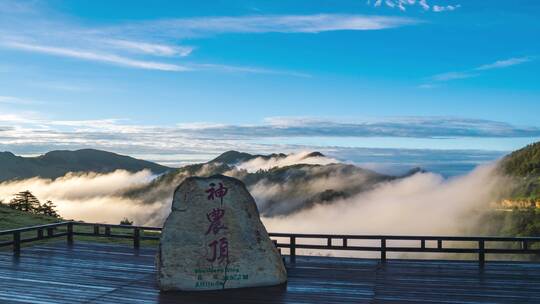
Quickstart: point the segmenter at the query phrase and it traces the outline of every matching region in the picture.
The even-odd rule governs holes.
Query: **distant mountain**
[[[239,163],[244,162],[257,158],[261,158],[267,160],[271,158],[284,158],[288,155],[282,153],[278,154],[260,155],[259,154],[255,155],[243,152],[240,152],[232,150],[223,153],[208,163],[220,163],[230,165],[234,165]],[[318,152],[314,152],[317,153],[321,154]]]
[[[319,204],[325,204],[348,198],[359,193],[372,189],[382,182],[390,181],[399,178],[381,174],[352,165],[337,163],[325,165],[301,164],[302,160],[293,165],[249,172],[236,166],[237,164],[260,157],[267,160],[274,158],[286,158],[286,154],[255,155],[234,151],[229,151],[206,163],[190,165],[171,171],[157,178],[150,183],[131,190],[125,195],[143,202],[152,203],[158,200],[168,201],[175,188],[186,178],[190,176],[209,176],[217,174],[222,174],[237,178],[243,181],[257,200],[260,212],[266,216],[274,216],[292,213]],[[325,156],[318,152],[314,152],[302,159]]]
[[[9,152],[0,152],[0,181],[4,181],[14,179],[21,179],[34,177],[53,178],[63,176],[69,172],[93,172],[104,173],[111,172],[118,169],[122,169],[133,172],[148,169],[157,174],[163,173],[172,169],[152,162],[137,159],[109,152],[91,149],[84,149],[75,151],[53,151],[37,157],[25,157],[17,156]]]

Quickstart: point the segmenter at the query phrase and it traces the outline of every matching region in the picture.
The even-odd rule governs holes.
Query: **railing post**
[[[523,242],[522,240],[522,250],[528,250],[528,243],[525,239]]]
[[[295,263],[296,261],[296,238],[293,236],[291,236],[290,239],[290,261],[291,263]]]
[[[106,226],[105,229],[105,234],[106,236],[110,236],[111,234],[111,228],[108,226]]]
[[[480,268],[484,268],[485,262],[485,245],[484,240],[480,240],[478,241],[479,255],[479,264]]]
[[[38,229],[37,232],[37,238],[39,239],[43,239],[43,229]]]
[[[425,241],[423,238],[421,241],[421,249],[425,249],[426,248],[425,245]]]
[[[94,225],[93,227],[94,233],[93,231],[94,235],[99,235],[100,231],[99,233],[99,225]]]
[[[133,245],[135,249],[139,249],[140,245],[140,229],[138,228],[134,228],[133,239]]]
[[[347,238],[343,238],[342,243],[344,248],[347,248],[348,246],[348,239]]]
[[[72,224],[71,222],[67,224],[67,242],[69,246],[73,245],[73,222]]]
[[[382,237],[384,238],[381,238],[381,261],[382,263],[386,263],[386,238]]]
[[[329,237],[327,239],[327,245],[328,247],[332,247],[332,239],[333,238]]]
[[[437,240],[437,247],[439,250],[443,248],[443,245],[442,240],[438,239],[440,240]]]
[[[15,255],[19,255],[20,254],[20,250],[21,242],[20,244],[21,239],[20,237],[20,233],[21,232],[17,231],[13,233],[13,252]]]
[[[49,237],[53,237],[54,233],[54,228],[47,228],[47,236]]]

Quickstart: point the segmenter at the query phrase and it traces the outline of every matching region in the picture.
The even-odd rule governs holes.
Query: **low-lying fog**
[[[353,196],[336,200],[291,213],[286,211],[277,216],[264,217],[263,220],[269,231],[280,232],[371,234],[461,234],[478,224],[477,220],[501,192],[506,183],[495,172],[495,163],[478,167],[468,174],[448,179],[433,173],[418,173],[408,177],[380,182],[375,187]],[[96,222],[117,223],[125,217],[134,220],[137,225],[161,225],[169,211],[173,188],[167,188],[168,193],[149,203],[149,199],[125,195],[127,191],[147,184],[155,178],[148,170],[134,173],[119,170],[109,174],[70,174],[54,180],[36,178],[0,183],[0,197],[6,204],[17,192],[29,190],[42,201],[52,200],[63,218]],[[280,160],[274,159],[266,160],[258,159],[237,165],[229,174],[235,177],[241,170],[250,171],[307,162],[326,165],[337,160],[320,157],[316,159],[303,159],[304,154],[296,154]],[[342,184],[361,183],[365,176],[348,176],[344,178],[338,174],[306,181],[303,192],[313,188],[338,187]],[[283,191],[283,184],[264,181],[251,186],[250,189],[260,208],[271,198],[277,198]]]

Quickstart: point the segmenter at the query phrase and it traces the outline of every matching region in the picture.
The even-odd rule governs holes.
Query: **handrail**
[[[5,235],[12,234],[15,232],[25,232],[34,230],[43,229],[61,226],[66,225],[69,223],[73,223],[73,221],[63,221],[65,222],[60,222],[48,224],[32,226],[19,228],[7,230],[4,230],[0,231],[0,236]]]
[[[278,248],[288,248],[290,253],[290,262],[295,263],[297,249],[336,250],[359,251],[371,251],[380,252],[380,258],[383,263],[386,262],[386,256],[387,252],[430,253],[467,253],[478,254],[478,261],[481,268],[485,263],[485,254],[540,254],[540,249],[531,249],[530,244],[536,242],[540,242],[540,237],[472,237],[450,236],[419,236],[397,235],[342,235],[320,234],[269,233],[269,237],[289,238],[289,243],[277,243]],[[487,242],[520,243],[520,248],[485,248]],[[476,248],[467,247],[463,248],[451,247],[442,246],[444,241],[459,242],[470,242],[478,244]],[[379,244],[374,246],[351,246],[349,240],[364,240],[379,241]],[[418,241],[420,246],[411,246],[407,247],[399,246],[391,246],[388,241]],[[297,243],[302,239],[309,239],[313,240],[326,241],[325,245],[317,244]],[[436,247],[430,247],[426,246],[426,241],[436,241]],[[333,240],[340,240],[342,244],[334,244]]]
[[[463,236],[422,236],[400,235],[359,235],[337,234],[307,234],[285,233],[271,233],[268,234],[272,237],[289,237],[293,235],[297,238],[327,238],[329,237],[338,239],[342,238],[353,239],[380,239],[382,238],[396,240],[417,240],[421,239],[428,240],[437,240],[441,239],[451,241],[477,241],[481,240],[494,241],[523,241],[540,242],[540,237],[509,237],[487,236],[475,236],[471,237]]]
[[[108,224],[95,223],[77,222],[73,222],[77,224],[75,225],[86,226],[93,226],[98,225],[102,227],[119,228],[133,229],[137,229],[153,231],[160,231],[163,229],[160,227],[142,226],[128,225]]]
[[[387,252],[432,253],[465,253],[478,254],[478,261],[481,268],[485,265],[485,254],[540,254],[540,249],[534,249],[530,247],[531,243],[540,243],[540,237],[513,237],[479,236],[470,237],[460,236],[422,236],[400,235],[358,235],[336,234],[315,234],[269,233],[269,237],[289,239],[287,243],[280,243],[275,241],[277,248],[289,248],[289,262],[296,263],[296,249],[331,250],[364,251],[379,252],[382,263],[386,262]],[[162,231],[162,227],[152,227],[78,222],[73,220],[55,223],[0,231],[0,236],[12,234],[13,240],[0,242],[0,247],[12,245],[14,254],[20,254],[20,245],[24,243],[65,236],[69,245],[73,244],[74,236],[87,236],[121,238],[132,239],[134,248],[140,248],[140,240],[158,240],[160,236],[147,236],[140,232],[147,231]],[[509,243],[510,245],[518,243],[520,248],[490,248],[485,245],[490,242]],[[476,247],[452,247],[444,246],[444,242],[457,242],[475,243]],[[392,241],[418,241],[420,246],[392,246]],[[367,246],[351,245],[351,240],[358,240],[377,241],[375,245]],[[133,230],[133,234],[112,234],[112,228]],[[93,226],[93,232],[74,231],[74,226]],[[30,238],[21,238],[21,233],[35,231],[37,236]],[[316,244],[297,241],[307,239],[320,241]],[[66,232],[55,232],[56,228],[66,226]],[[436,246],[427,246],[427,241],[436,241]],[[326,244],[320,242],[326,240]],[[341,242],[336,244],[335,240]]]

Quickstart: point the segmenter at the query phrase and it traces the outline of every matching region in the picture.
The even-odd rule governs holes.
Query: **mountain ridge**
[[[34,177],[51,178],[52,179],[63,176],[69,172],[87,172],[108,173],[120,169],[126,170],[132,172],[148,169],[154,173],[159,174],[164,173],[173,169],[148,161],[142,160],[127,156],[105,151],[93,149],[81,149],[72,151],[68,150],[59,150],[51,151],[39,156],[33,157],[28,157],[18,156],[10,152],[0,152],[0,182],[9,180],[30,178]]]

